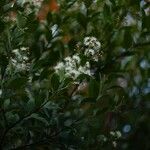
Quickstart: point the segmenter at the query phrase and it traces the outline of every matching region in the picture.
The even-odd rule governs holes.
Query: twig
[[[79,83],[79,84],[76,85],[70,94],[69,96],[71,99],[73,95],[78,88],[82,82],[81,80]]]
[[[46,143],[48,143],[48,139],[43,140],[37,141],[36,142],[24,145],[14,148],[10,149],[11,150],[21,150],[31,146],[38,145],[42,145]]]
[[[37,141],[33,143],[28,144],[20,146],[16,148],[10,149],[11,150],[21,150],[28,147],[38,145],[42,145],[46,143],[52,142],[56,143],[56,141],[54,140],[57,135],[58,135],[66,129],[63,128],[57,132],[53,135],[52,135],[47,138],[43,140]],[[76,123],[82,119],[83,118],[79,118],[73,122],[72,125],[72,126]],[[61,146],[61,143],[57,143],[60,144]]]
[[[82,82],[81,80],[79,83],[80,84],[78,84],[74,87],[72,91],[68,97],[71,99],[73,95],[78,88]],[[65,112],[63,111],[67,108],[71,101],[70,100],[68,101],[67,99],[66,101],[63,108],[58,112]]]
[[[37,112],[43,108],[47,103],[49,101],[45,101],[42,105],[37,108],[29,113],[23,117],[21,118],[9,127],[6,129],[2,136],[0,143],[0,149],[3,145],[3,141],[4,143],[5,138],[9,131],[15,127],[17,125],[27,118],[31,116],[32,114]],[[51,96],[51,97],[52,98],[54,95]]]
[[[136,48],[144,46],[150,46],[150,40],[149,42],[139,43],[133,45],[133,48]]]
[[[5,110],[3,109],[2,109],[2,114],[4,119],[5,127],[9,126],[8,125],[8,122],[5,114]]]

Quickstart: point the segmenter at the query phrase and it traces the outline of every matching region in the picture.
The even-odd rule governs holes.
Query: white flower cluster
[[[34,0],[32,1],[34,6],[39,7],[37,8],[41,7],[43,0]]]
[[[113,147],[115,147],[116,149],[118,142],[116,141],[122,137],[122,135],[120,131],[111,131],[110,133],[111,137],[115,140],[113,141],[112,142]]]
[[[29,62],[28,53],[28,48],[24,47],[19,48],[21,49],[15,49],[12,51],[12,55],[13,55],[10,60],[12,67],[17,71],[28,71],[29,69],[30,64],[29,64],[28,60]]]
[[[88,47],[89,48],[96,50],[99,50],[101,46],[100,42],[96,39],[98,38],[92,37],[85,37],[84,40],[84,45]]]
[[[110,135],[117,139],[122,137],[122,135],[120,131],[112,131],[111,130]]]
[[[44,0],[18,0],[17,3],[22,6],[25,7],[25,13],[28,14],[32,13],[34,11],[36,14],[38,12],[41,7]],[[34,6],[34,10],[33,7],[32,6]]]
[[[85,47],[84,55],[88,57],[92,57],[96,55],[99,51],[101,47],[101,43],[96,39],[98,38],[92,37],[85,37],[83,43]]]
[[[79,55],[78,54],[74,54],[76,55],[66,57],[64,60],[64,62],[59,62],[54,68],[56,72],[56,73],[60,74],[59,73],[61,74],[62,72],[66,75],[64,76],[70,77],[74,79],[76,79],[80,74],[84,74],[91,75],[90,68],[90,63],[88,62],[86,62],[82,67],[81,63],[81,59]]]
[[[44,0],[31,0],[33,1],[29,0],[24,0],[20,1],[16,1],[20,4],[23,4],[28,3],[32,4],[36,7],[41,7],[41,5],[43,1]]]

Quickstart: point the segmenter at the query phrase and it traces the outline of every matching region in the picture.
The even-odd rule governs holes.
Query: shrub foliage
[[[149,1],[129,0],[54,0],[37,1],[35,0],[30,1],[26,0],[1,0],[0,5],[0,104],[0,149],[5,150],[34,149],[65,150],[97,150],[104,149],[108,150],[113,149],[130,150],[128,149],[146,150],[150,149],[149,138],[150,140],[150,123],[149,116],[150,104],[149,100],[150,92],[150,81],[149,76],[150,70],[150,55],[149,51],[150,47],[150,14]]]

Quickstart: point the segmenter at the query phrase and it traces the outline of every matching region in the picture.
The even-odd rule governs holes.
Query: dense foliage
[[[149,117],[150,113],[150,80],[149,76],[150,72],[150,6],[150,0],[87,0],[28,0],[0,0],[0,106],[0,149],[5,150],[32,149],[67,150],[110,150],[114,149],[125,150],[150,150],[150,121]]]

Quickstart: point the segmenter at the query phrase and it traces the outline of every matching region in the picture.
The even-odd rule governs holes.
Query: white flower
[[[24,63],[15,63],[17,64],[13,64],[13,68],[17,71],[24,71],[29,70],[29,65]]]
[[[15,59],[11,59],[13,65],[16,65],[17,64],[17,60]]]
[[[33,2],[35,6],[40,7],[41,7],[41,5],[43,1],[44,0],[34,0]]]
[[[100,49],[101,47],[101,43],[98,41],[96,41],[95,44],[96,49]]]
[[[85,66],[86,68],[90,68],[90,63],[88,62],[86,62]]]
[[[87,48],[90,48],[95,50],[99,50],[101,47],[101,43],[96,39],[98,38],[92,37],[85,37],[83,43]]]
[[[85,37],[84,40],[84,42],[83,42],[85,46],[88,46],[90,41],[90,37]]]
[[[91,76],[91,72],[88,68],[87,70],[85,70],[84,74]]]
[[[74,69],[72,66],[66,66],[65,69],[66,72],[69,72]]]
[[[113,141],[112,144],[116,149],[117,146],[117,142],[115,141]]]
[[[69,56],[64,59],[66,62],[72,61],[71,60],[71,56],[70,58]]]
[[[18,54],[19,53],[19,49],[15,49],[11,51],[15,54]]]
[[[78,69],[81,75],[82,74],[86,74],[90,76],[91,76],[90,66],[89,62],[85,62],[87,63],[83,66],[80,66]]]
[[[120,138],[122,135],[120,131],[116,131],[116,134],[117,138]]]
[[[74,54],[71,58],[71,56],[66,57],[64,60],[64,62],[59,62],[54,68],[57,74],[58,72],[59,74],[59,70],[63,70],[63,71],[65,75],[65,76],[70,77],[74,79],[76,79],[80,74],[84,74],[91,75],[90,68],[90,63],[88,62],[85,63],[85,65],[81,66],[80,61],[81,63],[81,59],[78,54]]]
[[[92,49],[87,49],[89,48],[85,49],[84,55],[93,60],[97,62],[98,60],[98,54],[100,54],[96,51]],[[97,54],[97,55],[96,56],[96,54]]]
[[[84,72],[84,68],[81,66],[78,68],[79,72]]]
[[[30,63],[26,62],[29,60],[28,54],[28,50],[27,52],[28,48],[29,47],[20,47],[22,48],[12,50],[13,55],[14,56],[10,58],[10,63],[11,63],[10,65],[14,71],[28,71],[30,67]]]
[[[85,48],[84,55],[88,57],[89,57],[95,61],[98,61],[98,57],[96,55],[99,51],[101,47],[101,43],[96,39],[98,38],[92,37],[85,37],[84,40],[83,45],[84,43]]]
[[[62,69],[63,67],[64,69],[64,63],[61,62],[57,64],[54,68],[56,71],[57,69],[57,71]]]
[[[89,56],[87,57],[95,55],[95,50],[91,49],[85,49],[85,53],[84,51],[85,56]]]
[[[66,69],[67,67],[76,68],[76,63],[73,61],[69,62],[66,62],[65,65]]]
[[[81,60],[78,54],[76,54],[71,57],[69,56],[64,59],[65,63],[65,67],[66,67],[70,66],[74,68],[78,65],[79,65]]]
[[[28,47],[21,47],[20,50],[24,51],[28,50]]]
[[[111,131],[110,134],[111,135],[114,137],[119,138],[121,138],[122,135],[120,131]]]
[[[70,70],[67,72],[66,71],[66,75],[70,76],[74,78],[77,78],[80,74],[81,73],[77,70],[72,70],[74,69]]]
[[[23,59],[25,61],[29,60],[30,59],[26,56],[24,56]]]
[[[23,0],[21,3],[23,4],[27,2],[29,2],[35,6],[36,7],[41,7],[41,5],[43,1],[44,0],[31,0],[33,1],[27,0]]]
[[[77,64],[80,64],[81,60],[79,56],[80,55],[75,54],[77,55],[73,55],[73,57],[72,57],[75,62],[77,62]]]

